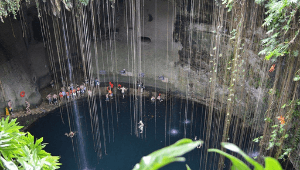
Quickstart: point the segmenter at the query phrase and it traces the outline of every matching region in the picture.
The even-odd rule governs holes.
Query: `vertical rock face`
[[[39,35],[34,35],[32,28],[34,25],[35,20],[31,20],[32,16],[28,17],[25,15],[30,22],[22,22],[21,20],[15,19],[9,17],[4,20],[4,23],[0,22],[0,82],[1,80],[0,89],[0,114],[4,114],[4,109],[7,105],[7,101],[11,100],[13,104],[12,107],[14,111],[23,110],[25,106],[25,100],[28,100],[33,106],[41,102],[41,96],[38,89],[45,87],[51,79],[47,65],[48,61],[42,42]],[[23,97],[19,94],[23,91],[25,92],[25,96]]]

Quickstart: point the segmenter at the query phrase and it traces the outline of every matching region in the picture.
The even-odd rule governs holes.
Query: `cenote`
[[[193,169],[203,169],[212,170],[217,169],[218,163],[219,155],[214,153],[208,153],[206,148],[220,148],[220,141],[222,138],[223,123],[217,120],[224,119],[225,115],[220,115],[213,113],[214,120],[210,125],[208,122],[207,109],[201,104],[169,95],[167,99],[161,102],[158,101],[154,102],[148,97],[142,97],[127,95],[123,98],[122,95],[116,95],[110,101],[106,101],[105,96],[88,99],[86,98],[71,102],[51,112],[34,123],[28,130],[37,138],[43,137],[45,143],[48,143],[44,149],[54,155],[59,155],[62,165],[60,169],[64,170],[77,169],[101,169],[105,170],[132,169],[136,163],[138,163],[142,157],[149,154],[154,151],[174,143],[181,138],[200,139],[205,140],[201,148],[195,149],[184,155],[186,162],[181,163],[172,163],[161,169],[185,169],[185,164],[187,164]],[[240,136],[241,132],[237,134],[229,132],[228,142],[238,141],[242,143],[240,147],[250,155],[254,157],[257,152],[248,135]],[[143,133],[136,127],[139,107],[142,99],[142,118],[144,125]],[[65,134],[71,130],[76,132],[74,138],[69,138]],[[230,164],[229,160],[225,160],[224,169],[230,169]],[[210,137],[207,142],[207,126],[211,126],[210,132]],[[238,123],[230,127],[231,132],[233,128],[240,128],[241,124]],[[80,129],[76,126],[76,122],[80,124]],[[246,129],[247,133],[251,133],[251,129]],[[76,114],[76,108],[79,115]]]
[[[284,169],[300,169],[300,58],[299,27],[300,5],[299,0],[278,0],[274,1],[254,0],[227,1],[223,0],[40,0],[31,1],[8,0],[1,0],[0,12],[0,116],[14,118],[23,126],[31,125],[27,130],[33,134],[35,139],[43,137],[46,144],[45,150],[53,156],[59,156],[62,170],[91,169],[117,170],[131,169],[145,156],[157,150],[171,145],[182,138],[188,138],[191,144],[195,140],[203,140],[202,148],[196,148],[184,155],[187,161],[169,164],[162,169],[186,169],[186,163],[193,169],[214,170],[229,169],[232,164],[228,159],[216,153],[208,152],[209,148],[217,148],[239,158],[252,168],[242,156],[224,149],[220,142],[233,143],[263,166],[267,165],[265,158],[271,157],[279,161]],[[67,96],[60,96],[75,89],[75,96],[86,87],[84,96],[66,103]],[[57,103],[61,107],[49,105],[48,100],[52,97],[65,98]],[[130,90],[124,97],[120,93],[119,84]],[[151,97],[158,97],[160,92],[164,101],[151,102]],[[111,90],[115,94],[111,100],[105,102],[106,96]],[[22,159],[11,157],[5,161],[15,160],[17,167]],[[145,91],[141,94],[141,83],[146,86]],[[292,167],[284,164],[291,161]],[[70,137],[71,132],[75,132],[75,136]],[[112,82],[114,86],[109,86],[108,82]],[[93,92],[92,97],[86,97]],[[28,156],[28,161],[34,156]]]

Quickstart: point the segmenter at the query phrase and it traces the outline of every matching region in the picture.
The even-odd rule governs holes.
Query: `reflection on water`
[[[174,136],[178,135],[179,134],[179,130],[175,129],[171,129],[170,132],[171,135]]]

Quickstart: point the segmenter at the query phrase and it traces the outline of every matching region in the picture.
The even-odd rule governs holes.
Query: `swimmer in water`
[[[155,97],[153,95],[151,98],[151,101],[155,101]]]
[[[65,133],[66,136],[72,138],[73,138],[76,132],[72,132],[72,131],[69,133]]]
[[[140,129],[140,133],[143,133],[143,129],[144,125],[141,119],[139,123],[138,122],[139,127],[138,128]]]
[[[163,101],[161,98],[161,94],[159,93],[158,97],[157,95],[157,100],[161,101],[159,102]]]

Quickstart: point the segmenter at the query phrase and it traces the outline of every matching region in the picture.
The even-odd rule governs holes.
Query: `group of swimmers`
[[[153,102],[157,99],[158,100],[161,102],[164,100],[161,98],[161,93],[158,93],[160,94],[156,97],[158,98],[156,98],[153,96],[151,97],[151,101],[153,101]]]

